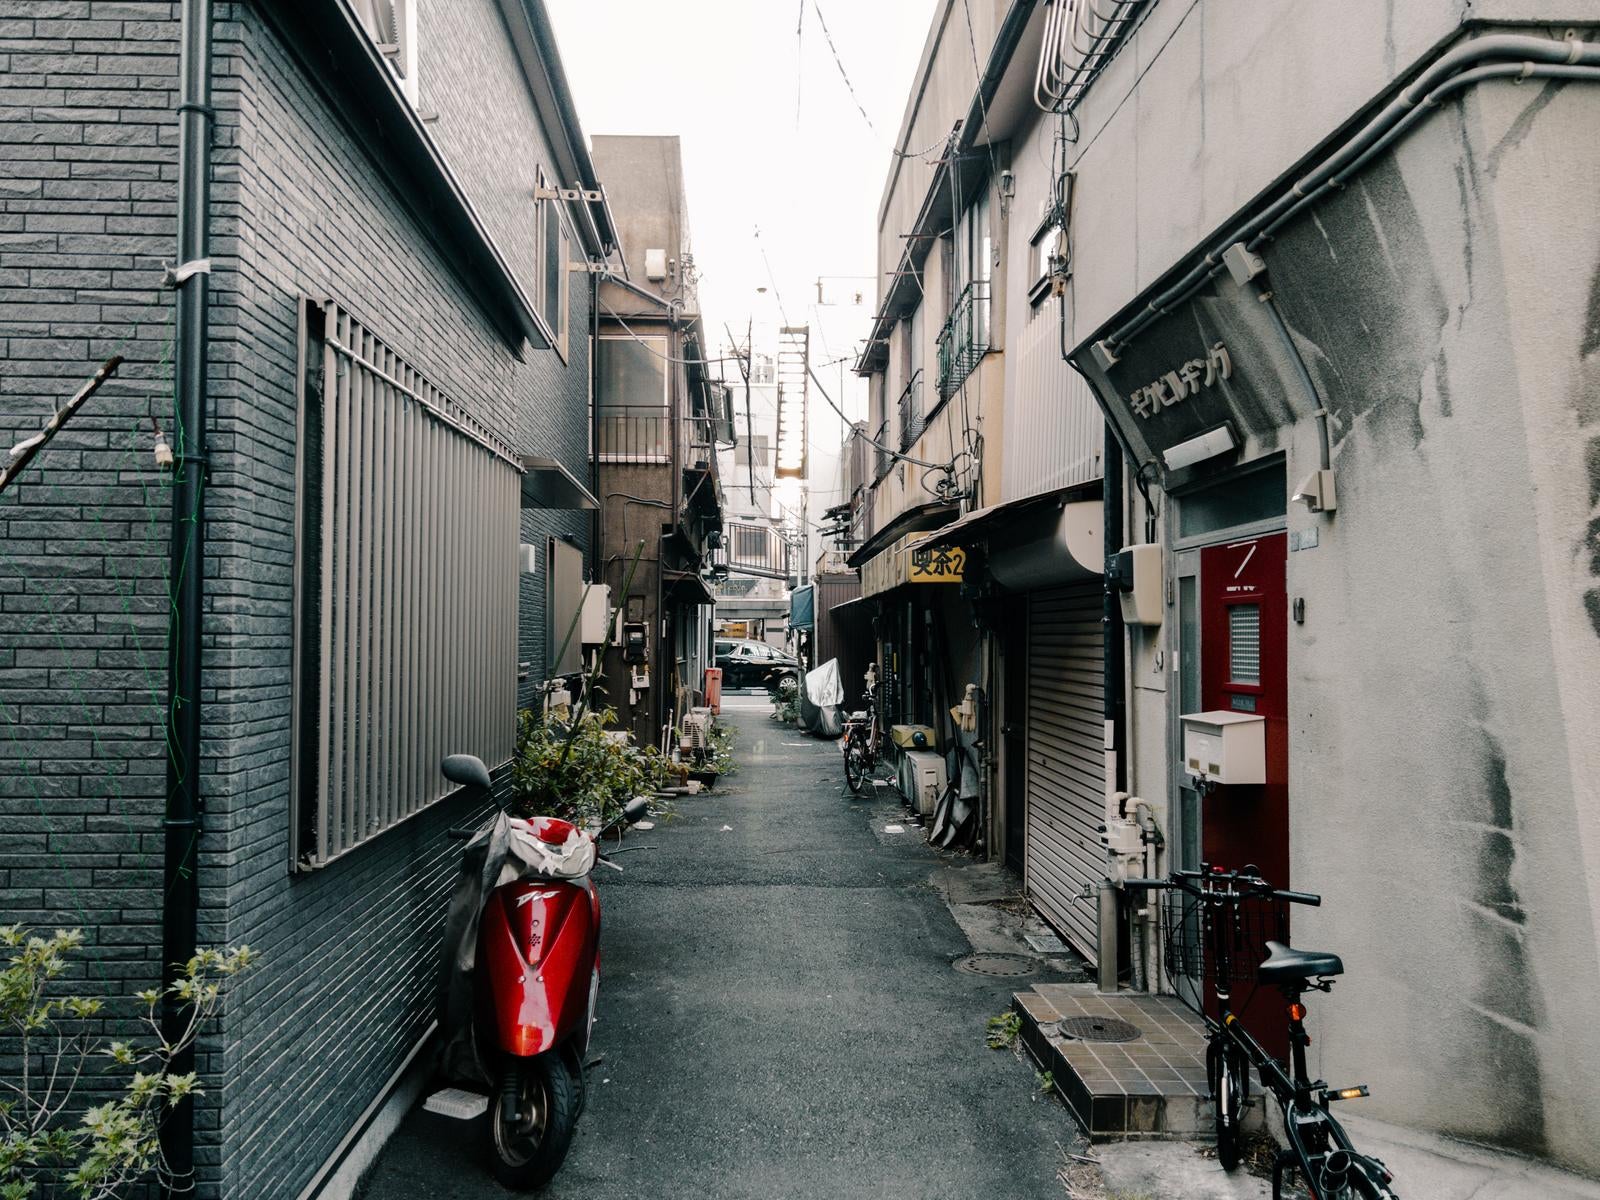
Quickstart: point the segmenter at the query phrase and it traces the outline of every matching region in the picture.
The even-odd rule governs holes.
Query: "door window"
[[[1234,604],[1229,609],[1229,679],[1232,683],[1256,686],[1260,685],[1260,606],[1256,604]]]

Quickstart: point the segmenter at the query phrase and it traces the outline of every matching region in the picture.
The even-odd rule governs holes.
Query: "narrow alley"
[[[985,1020],[1007,1009],[1015,981],[958,973],[951,962],[972,949],[931,880],[941,865],[916,832],[883,833],[900,815],[899,805],[844,796],[838,748],[770,721],[765,697],[729,697],[723,718],[738,730],[738,772],[709,795],[682,799],[673,818],[629,835],[629,846],[656,847],[622,856],[623,873],[601,871],[603,977],[589,1073],[589,1102],[566,1164],[547,1193],[553,1200],[658,1197],[913,1198],[919,1200],[1061,1196],[1055,1173],[1077,1135],[1067,1112],[1053,1099],[1036,1099],[1032,1066],[985,1047]],[[467,1124],[417,1110],[393,1137],[360,1194],[366,1200],[504,1196],[489,1172],[483,1118]]]

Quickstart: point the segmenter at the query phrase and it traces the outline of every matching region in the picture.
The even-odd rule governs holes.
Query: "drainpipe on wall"
[[[1105,567],[1103,574],[1103,707],[1105,726],[1105,779],[1108,821],[1115,814],[1111,812],[1111,796],[1125,790],[1124,630],[1115,561],[1124,539],[1123,457],[1120,444],[1108,424],[1104,431],[1103,468],[1103,516]],[[1101,881],[1097,899],[1098,934],[1097,987],[1104,992],[1115,992],[1118,981],[1121,921],[1120,889],[1108,878]]]
[[[204,565],[208,323],[210,150],[214,113],[211,107],[211,0],[183,0],[181,35],[177,219],[178,267],[169,278],[177,291],[175,364],[177,411],[169,576],[174,592],[168,635],[168,716],[170,736],[167,770],[163,896],[163,1036],[170,1042],[178,1039],[189,1023],[188,1005],[167,991],[196,951],[199,894],[197,853],[200,831],[201,717],[201,630]],[[166,1164],[165,1194],[170,1197],[193,1192],[194,1110],[192,1097],[185,1095],[161,1124],[160,1141]],[[179,1076],[195,1069],[192,1044],[173,1057],[171,1070]]]
[[[595,582],[603,582],[605,569],[603,530],[604,499],[600,481],[598,387],[599,298],[600,274],[591,269],[591,308],[589,360],[590,456],[591,494],[600,499],[591,519],[591,561],[592,577]]]

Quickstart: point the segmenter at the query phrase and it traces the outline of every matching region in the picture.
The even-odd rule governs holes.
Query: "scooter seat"
[[[1317,977],[1339,976],[1344,972],[1341,958],[1333,953],[1295,949],[1277,941],[1266,941],[1269,957],[1259,965],[1258,981],[1265,984],[1280,984]]]

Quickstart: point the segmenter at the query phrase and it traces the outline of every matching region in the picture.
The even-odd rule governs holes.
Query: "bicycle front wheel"
[[[863,753],[858,741],[853,739],[847,747],[844,755],[846,782],[852,794],[859,795],[866,776],[866,770]]]
[[[1248,1066],[1242,1055],[1229,1044],[1217,1039],[1208,1044],[1207,1055],[1208,1078],[1211,1085],[1218,1161],[1225,1171],[1235,1171],[1241,1160],[1241,1132],[1244,1109],[1248,1098]]]

